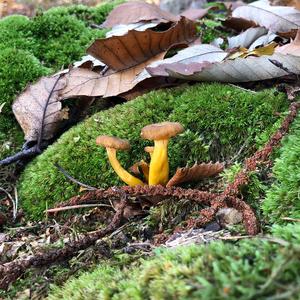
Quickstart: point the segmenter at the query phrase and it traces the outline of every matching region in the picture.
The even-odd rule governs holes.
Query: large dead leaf
[[[110,28],[120,24],[129,24],[141,22],[146,21],[153,21],[158,23],[177,22],[180,18],[168,12],[161,10],[158,6],[151,4],[139,1],[129,1],[129,2],[122,4],[118,6],[113,10],[111,12],[104,23],[102,24],[104,28],[105,27]]]
[[[149,29],[143,32],[133,30],[128,32],[128,34],[121,36],[116,36],[106,39],[98,39],[88,48],[87,52],[104,63],[115,71],[125,70],[138,65],[171,48],[172,46],[180,44],[188,44],[196,39],[196,30],[194,22],[182,17],[179,22],[178,22],[168,30],[161,32],[156,32]]]
[[[35,141],[41,138],[46,140],[52,138],[56,132],[62,120],[68,118],[68,112],[64,109],[62,109],[62,104],[58,99],[58,95],[65,85],[65,81],[61,79],[59,75],[52,77],[43,77],[35,84],[29,85],[23,93],[18,97],[17,97],[12,106],[13,111],[16,118],[24,132],[26,141]]]
[[[264,80],[281,77],[290,74],[289,72],[300,74],[300,57],[289,55],[284,55],[279,53],[275,53],[272,55],[266,55],[258,57],[237,58],[233,60],[225,60],[221,62],[210,63],[208,62],[185,64],[180,63],[168,64],[162,66],[158,66],[154,68],[147,67],[147,71],[153,76],[159,76],[167,74],[171,77],[183,79],[187,80],[204,81],[233,82],[244,82]],[[277,67],[280,65],[285,67],[283,68]]]
[[[222,172],[224,168],[224,164],[220,163],[204,163],[200,164],[196,164],[192,167],[191,168],[187,167],[177,169],[176,173],[174,175],[169,181],[166,186],[168,187],[175,186],[181,184],[185,182],[196,182],[201,180],[204,178],[215,176]]]
[[[168,76],[168,73],[164,72],[163,73],[164,65],[178,63],[185,64],[189,64],[195,62],[199,63],[200,62],[214,62],[221,61],[229,54],[224,51],[218,47],[211,45],[206,44],[198,45],[189,47],[180,51],[174,56],[170,58],[162,60],[157,61],[151,64],[138,76],[136,80],[140,81],[152,76],[147,72],[147,68],[154,68],[159,67],[161,71],[160,76]]]
[[[290,54],[296,56],[300,56],[300,30],[298,30],[298,32],[296,36],[295,40],[294,40],[290,43],[281,47],[278,47],[276,50],[277,53],[288,54]]]
[[[256,1],[246,6],[239,7],[233,11],[232,16],[234,18],[241,18],[250,21],[254,22],[260,26],[264,26],[265,27],[273,32],[288,32],[294,29],[300,28],[300,11],[296,9],[291,7],[281,6],[273,6],[269,5],[268,1],[260,0],[261,1]]]

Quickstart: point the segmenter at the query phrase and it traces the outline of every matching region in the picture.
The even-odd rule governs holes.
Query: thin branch
[[[74,209],[88,208],[97,207],[102,207],[113,208],[109,205],[105,204],[84,204],[80,205],[68,206],[57,208],[49,209],[44,212],[49,213],[54,213],[58,212],[63,211]]]
[[[54,163],[54,166],[67,178],[72,182],[77,184],[81,186],[90,191],[94,190],[98,190],[98,188],[88,185],[79,181],[73,177],[63,168],[57,163]]]

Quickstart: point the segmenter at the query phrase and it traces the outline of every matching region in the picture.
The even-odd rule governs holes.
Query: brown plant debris
[[[11,262],[0,265],[0,289],[7,289],[9,285],[22,275],[28,268],[33,267],[39,267],[47,265],[52,263],[58,261],[74,256],[79,251],[85,249],[94,244],[98,240],[111,233],[116,230],[119,226],[123,217],[124,210],[127,206],[128,202],[126,194],[121,190],[115,189],[115,193],[119,193],[120,203],[111,223],[105,228],[97,231],[92,232],[87,234],[75,241],[70,242],[66,244],[62,248],[58,249],[54,249],[35,254],[31,256],[24,259],[15,260]]]

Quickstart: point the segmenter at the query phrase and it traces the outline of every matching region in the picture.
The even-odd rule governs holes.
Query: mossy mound
[[[87,25],[95,24],[99,25],[103,23],[110,12],[115,6],[125,2],[124,0],[116,0],[101,4],[94,7],[90,7],[83,5],[72,5],[64,7],[54,7],[48,10],[46,14],[61,16],[73,16],[82,21]]]
[[[273,172],[276,182],[271,187],[267,193],[266,199],[264,201],[262,207],[267,218],[272,222],[276,222],[280,223],[285,222],[280,218],[285,217],[300,218],[300,162],[299,158],[300,148],[300,118],[298,117],[293,124],[291,131],[291,134],[286,137],[280,150],[280,157],[277,159],[273,168]]]
[[[36,80],[37,78],[50,73],[51,70],[41,65],[37,58],[27,51],[22,50],[18,50],[14,48],[7,48],[0,51],[0,93],[1,97],[0,102],[0,106],[2,107],[0,115],[0,141],[5,141],[7,146],[13,147],[13,145],[8,146],[7,142],[16,143],[23,139],[22,135],[20,130],[16,128],[16,123],[11,109],[11,105],[17,93],[21,92],[27,84]],[[9,149],[4,146],[0,151],[0,158],[9,153]],[[6,139],[8,135],[11,139]]]
[[[132,265],[121,268],[112,266],[107,264],[100,266],[90,273],[85,273],[78,278],[70,280],[61,288],[55,288],[48,298],[52,300],[59,299],[137,299],[178,299],[182,300],[189,299],[276,299],[299,299],[300,263],[299,257],[300,237],[300,225],[290,225],[283,227],[275,226],[273,230],[274,240],[266,240],[259,238],[241,241],[235,244],[220,242],[213,242],[209,245],[181,247],[174,250],[156,249],[154,257],[147,260],[141,260]]]
[[[0,20],[0,91],[1,95],[0,106],[6,103],[0,115],[0,159],[16,151],[22,143],[22,134],[12,113],[11,108],[11,103],[27,84],[37,80],[41,76],[52,73],[64,67],[81,58],[85,53],[86,48],[91,44],[94,39],[104,37],[106,30],[92,29],[82,19],[91,20],[94,22],[103,22],[109,12],[119,1],[97,6],[93,8],[81,5],[77,6],[75,5],[67,8],[61,7],[42,13],[31,19],[23,16],[15,15],[4,18]],[[86,11],[84,17],[80,12]]]
[[[257,149],[255,143],[264,131],[269,132],[273,125],[279,118],[274,112],[284,112],[288,105],[283,94],[274,95],[272,90],[255,93],[246,92],[240,89],[219,84],[198,84],[191,87],[181,88],[151,92],[132,101],[98,113],[79,125],[72,128],[27,167],[21,179],[19,187],[20,196],[23,201],[22,206],[30,217],[34,219],[40,218],[45,208],[77,194],[78,188],[57,171],[52,163],[58,162],[72,175],[81,181],[99,187],[106,187],[122,184],[108,163],[105,149],[95,145],[95,138],[101,134],[112,135],[129,139],[132,145],[132,150],[128,153],[122,153],[118,155],[122,165],[127,168],[135,162],[141,159],[148,159],[143,147],[152,143],[140,139],[140,130],[145,125],[168,120],[181,122],[186,130],[183,134],[171,140],[169,150],[171,173],[177,168],[197,161],[224,160],[234,155],[247,140],[250,146],[242,153],[242,157],[249,155]]]

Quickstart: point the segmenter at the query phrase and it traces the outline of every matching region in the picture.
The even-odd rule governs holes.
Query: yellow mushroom
[[[121,165],[117,158],[116,154],[117,150],[128,150],[130,149],[130,145],[128,141],[115,137],[113,137],[104,135],[102,136],[98,136],[96,140],[96,144],[104,146],[106,148],[109,160],[114,170],[117,174],[124,182],[130,186],[143,185],[145,184],[139,179],[135,177],[125,170]]]
[[[154,141],[154,149],[151,158],[149,174],[149,185],[156,185],[160,184],[164,185],[168,182],[169,176],[168,148],[168,142],[170,138],[180,133],[184,130],[183,126],[179,123],[175,122],[163,122],[149,125],[144,127],[141,132],[141,137],[145,139],[152,140]]]

